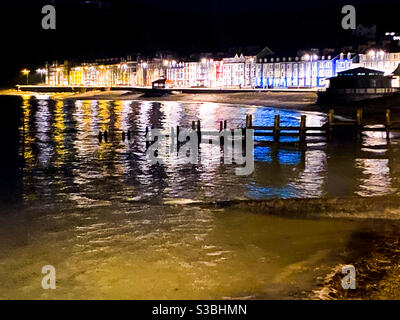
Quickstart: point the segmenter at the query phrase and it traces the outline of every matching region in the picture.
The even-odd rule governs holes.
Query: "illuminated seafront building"
[[[400,52],[390,53],[386,52],[382,50],[371,50],[365,54],[360,54],[360,67],[376,70],[384,72],[385,76],[391,75],[395,76],[393,77],[392,86],[395,87],[400,87],[400,82],[399,78],[400,74],[399,72],[400,70],[399,65],[400,67]]]
[[[320,56],[316,54],[307,53],[299,57],[279,57],[270,52],[253,56],[246,56],[242,54],[237,54],[233,57],[229,57],[218,59],[202,58],[197,61],[185,61],[157,58],[141,60],[123,59],[117,63],[107,64],[97,63],[85,63],[73,66],[66,62],[62,64],[54,63],[45,67],[46,73],[46,85],[54,86],[131,87],[151,87],[153,82],[165,78],[166,87],[171,88],[269,88],[285,89],[298,88],[322,89],[327,87],[329,82],[327,79],[334,77],[340,72],[359,67],[363,67],[381,71],[388,75],[392,74],[400,64],[400,53],[390,53],[371,49],[368,53],[355,55],[341,53],[335,56]],[[399,80],[393,82],[394,86],[399,86]]]
[[[65,61],[62,65],[56,62],[51,65],[45,65],[46,75],[46,85],[57,86],[92,86],[96,87],[131,86],[137,85],[136,81],[137,63],[136,61],[129,61],[106,65],[97,63],[85,63],[75,66],[70,66],[69,62]]]

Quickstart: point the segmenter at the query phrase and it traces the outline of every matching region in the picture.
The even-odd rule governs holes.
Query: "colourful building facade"
[[[151,87],[153,82],[162,79],[166,79],[166,86],[170,88],[191,88],[195,87],[212,88],[275,88],[279,89],[292,88],[325,88],[329,83],[328,79],[335,76],[340,72],[359,67],[364,67],[385,72],[386,75],[390,74],[400,65],[400,53],[387,53],[375,51],[365,54],[355,55],[342,53],[336,56],[320,56],[313,54],[306,54],[301,57],[280,57],[270,56],[262,58],[255,56],[246,56],[242,54],[218,60],[203,58],[198,61],[187,61],[167,60],[158,58],[139,61],[123,61],[119,63],[106,65],[94,63],[83,64],[72,67],[66,62],[59,64],[55,63],[46,67],[46,84],[56,86],[95,86],[104,87],[127,86]]]

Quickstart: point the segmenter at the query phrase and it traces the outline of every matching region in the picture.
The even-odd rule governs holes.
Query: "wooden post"
[[[223,146],[224,142],[223,136],[220,135],[220,146]],[[220,121],[220,132],[219,130],[220,134],[223,130],[223,121]]]
[[[330,140],[331,138],[333,124],[334,118],[334,109],[330,109],[328,115],[328,122],[327,135],[327,139]]]
[[[193,130],[197,129],[195,128],[196,126],[195,121],[192,121],[192,130]]]
[[[147,138],[149,130],[147,126],[146,125],[145,133],[146,145],[146,149],[148,149],[150,145],[150,141],[147,140]]]
[[[227,120],[224,120],[224,130],[228,129],[227,128]]]
[[[108,140],[108,133],[106,129],[104,132],[104,140],[107,144]]]
[[[363,113],[363,109],[357,109],[357,114],[356,119],[357,117],[356,131],[356,135],[357,141],[360,141],[361,137],[362,129]]]
[[[246,114],[246,119],[245,128],[248,128],[249,126],[249,116],[250,115]]]
[[[274,128],[273,132],[274,138],[274,142],[279,142],[279,135],[280,119],[280,115],[275,115],[274,122]]]
[[[357,125],[360,126],[362,125],[363,111],[363,109],[357,109]]]
[[[177,151],[178,153],[180,148],[179,139],[180,127],[178,126],[177,125],[176,132],[176,139],[177,147]]]
[[[103,136],[101,131],[99,131],[98,138],[99,143],[103,142],[102,141]]]
[[[198,140],[198,144],[200,147],[201,139],[201,124],[200,120],[197,120],[197,132]]]
[[[249,126],[250,128],[253,127],[253,116],[251,115],[249,115]]]
[[[306,115],[302,115],[301,117],[300,124],[300,142],[303,143],[306,141]]]
[[[122,140],[124,143],[125,139],[125,131],[123,131],[122,134]]]
[[[131,133],[129,129],[127,133],[128,140],[131,140]]]
[[[386,137],[389,141],[390,137],[390,130],[392,125],[391,116],[391,111],[390,109],[386,109],[386,121],[385,125],[386,131]]]

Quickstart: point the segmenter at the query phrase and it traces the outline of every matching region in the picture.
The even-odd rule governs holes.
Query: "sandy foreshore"
[[[371,222],[374,226],[372,231],[367,229],[353,235],[348,244],[345,260],[348,263],[340,265],[320,283],[320,289],[315,290],[311,295],[311,299],[338,300],[375,300],[400,299],[400,235],[398,229],[398,222],[382,221],[378,227],[375,222]],[[342,287],[342,279],[346,275],[342,273],[342,267],[346,265],[350,265],[354,266],[356,273],[356,289],[352,290],[344,290]]]
[[[176,93],[163,95],[159,97],[150,97],[140,92],[124,91],[90,91],[83,93],[48,93],[26,92],[21,92],[14,90],[3,90],[0,94],[17,95],[29,95],[38,96],[49,95],[55,99],[70,100],[129,100],[156,101],[160,102],[165,101],[194,102],[204,102],[230,104],[260,106],[272,107],[313,111],[318,111],[321,109],[315,103],[318,95],[314,92],[254,92],[232,93],[220,93],[210,94],[206,93],[190,94]]]
[[[78,94],[67,97],[65,99],[96,99],[119,100],[136,100],[159,101],[201,102],[222,103],[244,105],[252,105],[274,107],[295,108],[305,110],[319,110],[319,107],[315,105],[317,98],[317,94],[313,92],[302,93],[292,92],[285,93],[279,92],[260,92],[238,93],[226,93],[206,94],[202,93],[196,94],[189,94],[179,93],[169,94],[158,97],[148,97],[142,93],[138,93],[115,91],[110,91],[106,92],[102,92]]]

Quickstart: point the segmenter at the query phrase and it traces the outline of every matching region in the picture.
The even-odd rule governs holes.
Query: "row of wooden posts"
[[[366,127],[363,118],[363,109],[358,109],[356,113],[356,119],[352,121],[340,121],[334,120],[334,111],[332,108],[328,113],[327,121],[324,125],[318,126],[306,126],[307,119],[306,115],[302,115],[300,119],[299,126],[281,126],[280,115],[274,115],[274,126],[253,126],[253,115],[246,115],[245,127],[241,128],[243,141],[245,141],[246,129],[254,129],[254,136],[269,136],[274,138],[274,142],[279,142],[279,137],[299,137],[299,142],[305,142],[307,137],[324,137],[329,141],[334,133],[341,130],[348,130],[353,131],[358,139],[360,138],[363,132],[372,131],[385,132],[388,139],[391,131],[400,131],[400,122],[396,122],[392,121],[390,108],[386,110],[385,122],[381,128],[376,128]],[[224,130],[227,130],[227,120],[220,121],[220,125],[219,132],[202,131],[200,120],[192,121],[192,130],[197,131],[198,140],[199,144],[208,140],[202,141],[202,135],[217,135]],[[108,142],[108,134],[107,130],[98,134],[99,143],[103,141]],[[131,130],[122,132],[122,141],[131,140]],[[178,125],[176,128],[176,138],[178,139],[179,135],[181,129]],[[147,137],[150,128],[146,126],[145,133]],[[152,142],[146,140],[146,147],[149,147]],[[223,137],[221,137],[221,142],[223,145]],[[177,139],[178,146],[179,142]]]
[[[357,109],[356,114],[356,119],[352,121],[338,121],[334,119],[334,109],[329,109],[327,121],[324,125],[316,127],[307,127],[306,124],[307,120],[306,115],[302,115],[298,127],[294,126],[281,126],[280,116],[275,114],[273,126],[253,126],[253,115],[246,115],[246,128],[254,129],[254,136],[270,136],[274,137],[274,141],[278,142],[280,136],[295,137],[299,137],[301,141],[305,141],[307,136],[322,137],[326,137],[329,141],[332,137],[332,135],[338,132],[349,129],[354,132],[357,139],[361,138],[363,132],[373,131],[380,132],[386,132],[386,137],[390,139],[390,132],[395,131],[400,131],[400,121],[391,121],[391,109],[386,109],[385,122],[382,127],[367,127],[363,117],[363,109]]]

